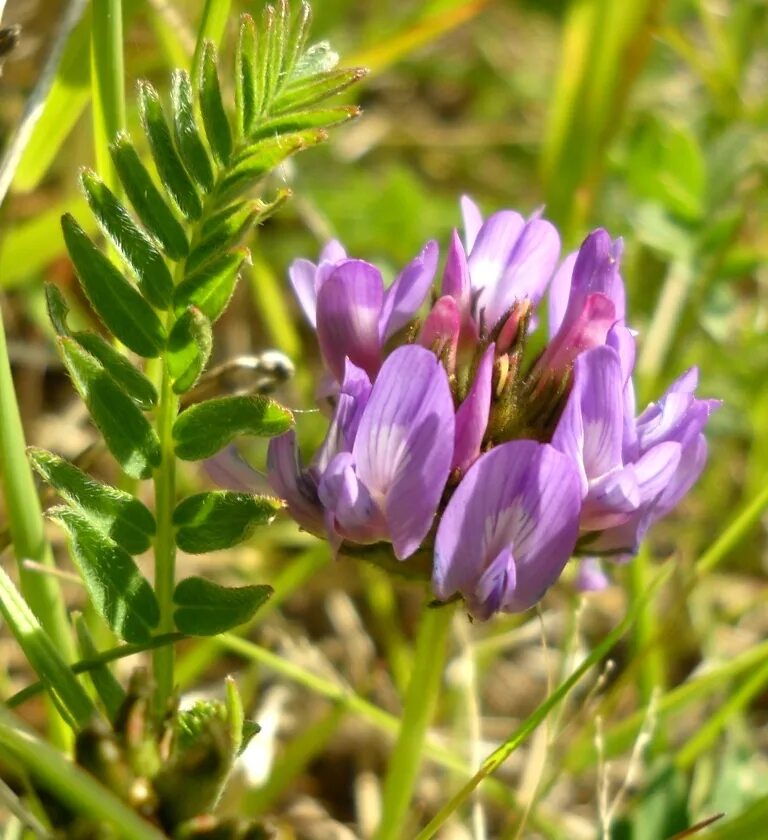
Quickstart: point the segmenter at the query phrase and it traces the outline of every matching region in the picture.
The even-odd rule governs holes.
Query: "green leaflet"
[[[170,259],[179,260],[186,256],[188,249],[188,242],[183,228],[151,178],[127,135],[120,133],[111,146],[113,160],[122,184],[133,207],[146,230],[156,239]]]
[[[249,141],[253,142],[265,138],[274,138],[281,135],[297,133],[311,129],[325,129],[341,124],[360,115],[360,110],[359,106],[337,106],[333,108],[295,111],[262,122],[249,135]]]
[[[220,316],[226,307],[234,290],[240,268],[249,254],[246,248],[235,248],[208,262],[202,267],[190,274],[177,286],[174,296],[174,307],[177,313],[191,306],[197,307],[212,323]]]
[[[72,216],[67,214],[62,217],[62,227],[66,244],[84,291],[96,312],[109,330],[130,349],[140,355],[148,358],[158,356],[165,340],[165,331],[158,317],[150,305],[109,260],[92,242],[79,226]]]
[[[148,82],[141,82],[139,88],[139,104],[143,128],[148,138],[157,171],[164,186],[178,208],[188,220],[197,220],[202,213],[202,205],[195,186],[184,167],[173,141],[158,94]]]
[[[200,135],[194,113],[192,86],[189,74],[182,70],[174,70],[172,77],[172,99],[175,141],[180,155],[187,170],[203,192],[208,193],[214,188],[214,177],[211,162]]]
[[[247,136],[256,120],[259,94],[259,84],[256,77],[257,39],[255,25],[250,15],[244,14],[241,18],[235,63],[236,73],[235,96],[238,132],[240,136]]]
[[[126,393],[116,384],[100,363],[78,345],[73,338],[60,337],[59,342],[64,362],[75,386],[87,406],[94,421],[104,437],[106,444],[126,474],[135,478],[148,478],[160,461],[160,444],[155,432],[142,412]]]
[[[136,224],[124,206],[95,173],[86,169],[81,172],[81,184],[89,204],[101,227],[134,273],[143,294],[152,305],[161,309],[169,309],[173,292],[173,281],[162,255],[149,238]]]
[[[137,499],[128,493],[100,482],[86,474],[67,461],[43,449],[31,447],[27,451],[33,466],[43,479],[55,489],[59,495],[86,518],[95,529],[122,547],[130,554],[139,554],[149,549],[156,527],[154,518],[149,510]]]
[[[86,517],[72,509],[62,507],[49,510],[47,515],[63,526],[69,535],[71,554],[79,569],[84,582],[95,607],[111,629],[127,642],[140,643],[147,641],[160,619],[158,604],[151,586],[141,574],[132,557],[125,551],[93,526]]]
[[[288,430],[293,424],[293,417],[290,411],[272,400],[262,396],[232,396],[212,400],[191,406],[178,417],[173,430],[177,456],[185,460],[198,460],[209,457],[217,452],[238,435],[244,434],[266,437],[278,435]]]
[[[207,139],[214,156],[219,164],[223,166],[227,164],[232,151],[232,140],[231,131],[222,100],[217,68],[216,47],[212,42],[208,41],[204,44],[198,91],[199,102]]]
[[[196,383],[210,356],[213,340],[210,320],[196,307],[190,305],[176,322],[169,336],[166,360],[173,383],[174,392],[180,394],[190,390]]]
[[[177,528],[177,544],[182,550],[196,554],[228,548],[238,544],[248,538],[257,526],[270,523],[283,505],[278,499],[222,490],[200,493],[187,498],[180,502],[174,512],[173,521]]]
[[[85,331],[70,332],[66,322],[69,310],[65,299],[60,290],[50,282],[44,286],[48,313],[57,335],[72,337],[89,353],[99,361],[116,382],[138,405],[147,411],[157,403],[157,392],[150,381],[110,344],[97,334]]]
[[[294,111],[308,108],[337,94],[359,81],[366,76],[368,71],[363,67],[342,69],[316,76],[309,76],[286,86],[275,99],[270,110],[273,116],[284,114]]]
[[[177,628],[182,632],[190,635],[207,636],[224,632],[249,620],[271,595],[273,590],[270,586],[256,585],[237,587],[223,587],[199,577],[191,577],[178,582],[172,599],[177,607],[174,614],[174,620]]]

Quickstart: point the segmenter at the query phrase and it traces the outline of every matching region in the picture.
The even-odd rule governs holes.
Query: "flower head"
[[[322,391],[332,411],[328,434],[308,466],[299,463],[294,432],[271,441],[268,478],[300,526],[329,540],[337,551],[354,552],[356,545],[389,544],[396,560],[428,556],[434,595],[443,600],[460,595],[476,618],[528,609],[557,580],[571,555],[587,555],[579,581],[584,589],[605,583],[594,554],[621,559],[635,552],[649,525],[672,510],[699,476],[706,458],[704,428],[718,401],[696,398],[697,371],[687,372],[637,418],[633,383],[636,334],[627,326],[625,292],[620,270],[623,242],[598,229],[558,265],[560,242],[556,228],[537,213],[527,219],[508,209],[484,218],[475,203],[463,198],[464,236],[454,230],[437,283],[438,246],[431,241],[387,289],[377,267],[350,257],[336,241],[325,247],[317,265],[298,259],[288,272],[306,315],[315,328],[327,378]],[[528,350],[528,333],[536,328],[544,300],[548,300],[548,343],[535,359]]]

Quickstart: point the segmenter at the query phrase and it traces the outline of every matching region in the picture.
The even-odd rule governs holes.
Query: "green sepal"
[[[142,124],[148,139],[157,171],[163,184],[179,210],[188,220],[196,220],[202,215],[202,205],[194,183],[188,174],[175,147],[159,96],[153,87],[145,80],[139,83],[139,106]]]
[[[32,464],[41,477],[56,490],[58,494],[87,519],[94,528],[133,555],[148,551],[156,531],[156,524],[152,513],[137,499],[130,494],[100,482],[85,473],[69,462],[43,449],[31,447],[27,450]]]
[[[305,110],[286,114],[261,122],[256,129],[251,132],[248,138],[249,142],[315,129],[325,129],[339,125],[357,117],[361,112],[358,106],[348,105],[322,109]]]
[[[298,79],[286,86],[274,100],[270,109],[270,113],[276,116],[298,110],[305,109],[324,101],[340,93],[366,76],[368,72],[366,68],[355,67],[342,69],[317,75],[309,75],[305,78]]]
[[[210,40],[206,42],[203,48],[200,75],[198,82],[198,98],[207,140],[215,158],[221,166],[227,166],[232,150],[232,137],[229,123],[222,99],[217,69],[216,47]]]
[[[241,137],[247,135],[256,119],[258,104],[257,99],[258,95],[256,73],[257,47],[257,37],[254,22],[251,16],[247,14],[243,14],[240,19],[240,23],[235,62],[235,98],[238,133]]]
[[[198,460],[212,456],[238,435],[250,435],[262,437],[272,437],[283,433],[293,426],[293,416],[290,411],[267,397],[257,395],[222,397],[194,405],[182,412],[174,423],[173,434],[176,445],[175,450],[178,457],[184,460]]]
[[[150,638],[152,630],[157,627],[160,617],[158,604],[151,586],[142,575],[130,554],[96,529],[86,517],[71,508],[58,507],[49,510],[46,515],[61,524],[69,534],[72,559],[77,565],[95,608],[114,632],[127,642],[144,643]]]
[[[101,432],[108,447],[126,474],[139,479],[148,478],[161,461],[160,445],[157,435],[140,409],[133,401],[114,381],[97,360],[79,346],[73,338],[59,337],[59,343],[64,363],[79,394],[86,404],[94,422]]]
[[[141,161],[132,143],[126,134],[120,133],[110,147],[112,158],[125,191],[137,215],[146,229],[159,243],[169,258],[178,261],[188,254],[188,242],[182,226],[156,186],[149,173]]]
[[[327,132],[321,129],[316,129],[261,141],[241,154],[222,180],[217,191],[219,204],[234,197],[245,189],[252,187],[254,182],[266,175],[289,157],[298,152],[321,143],[327,139]]]
[[[190,306],[195,306],[213,323],[224,311],[233,293],[241,266],[250,253],[244,248],[236,248],[210,261],[187,276],[176,288],[174,296],[174,307],[177,314]]]
[[[219,490],[196,494],[181,501],[174,511],[173,522],[178,528],[176,536],[177,545],[185,552],[199,554],[229,548],[246,540],[258,526],[269,524],[284,505],[279,499],[229,491]]]
[[[224,587],[200,577],[190,577],[179,582],[174,590],[173,601],[177,608],[174,613],[174,621],[178,630],[189,635],[210,636],[224,632],[248,621],[273,593],[272,587],[265,585],[254,585],[238,587]]]
[[[165,330],[157,315],[150,305],[137,290],[90,240],[71,215],[65,214],[61,221],[65,242],[84,291],[95,311],[110,332],[129,348],[139,355],[149,358],[158,356],[165,342]]]
[[[151,304],[160,309],[167,309],[171,305],[173,290],[173,281],[169,270],[160,252],[144,231],[139,228],[124,206],[95,173],[86,169],[81,172],[80,181],[87,200],[101,228],[120,253],[135,275],[142,293]]]
[[[94,333],[86,331],[77,331],[71,335],[83,348],[100,362],[107,372],[132,400],[144,410],[149,410],[156,405],[158,397],[155,387],[132,363],[102,337]]]
[[[174,393],[183,394],[194,386],[205,367],[210,356],[213,340],[210,320],[196,306],[190,306],[176,322],[169,335],[166,359]]]
[[[194,112],[192,84],[188,73],[183,70],[174,70],[172,77],[172,90],[171,94],[174,122],[174,134],[178,150],[186,168],[203,192],[208,193],[214,188],[214,175],[210,159],[201,138]]]

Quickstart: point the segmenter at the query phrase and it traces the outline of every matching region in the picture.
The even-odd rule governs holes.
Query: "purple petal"
[[[439,250],[436,241],[429,241],[418,257],[408,264],[386,292],[379,322],[379,330],[382,343],[410,322],[425,299],[434,279],[437,268]]]
[[[381,363],[378,324],[384,296],[381,273],[369,263],[358,260],[349,260],[338,264],[319,290],[317,308],[317,327],[319,344],[326,364],[338,381],[343,380],[346,357],[365,371],[372,379],[376,374]]]
[[[443,296],[435,302],[423,325],[418,337],[418,344],[430,350],[442,361],[449,373],[454,372],[460,329],[460,313],[456,302],[451,296]]]
[[[300,463],[295,431],[291,430],[281,435],[271,439],[269,445],[267,462],[269,482],[276,494],[285,500],[290,514],[302,528],[317,535],[324,533],[324,527],[322,509],[317,496],[317,487],[310,474],[303,470]]]
[[[382,513],[366,487],[359,479],[356,472],[353,454],[344,451],[333,458],[323,475],[318,488],[318,496],[324,507],[333,515],[332,530],[339,535],[358,543],[367,543],[376,542],[386,538],[387,528]]]
[[[466,471],[479,456],[489,417],[492,392],[492,379],[494,356],[494,346],[489,346],[482,357],[469,392],[457,410],[455,422],[455,442],[451,470]]]
[[[657,499],[656,512],[656,518],[660,518],[670,512],[690,490],[698,479],[706,463],[708,446],[705,436],[701,433],[695,440],[681,451],[680,460],[674,475]]]
[[[335,239],[330,239],[325,245],[320,253],[319,264],[328,263],[334,264],[347,259],[347,254],[341,243]]]
[[[361,418],[373,387],[367,374],[347,359],[344,380],[336,397],[336,402],[331,421],[325,440],[313,459],[313,464],[321,471],[325,470],[332,458],[340,452],[351,452]]]
[[[550,222],[534,217],[525,224],[510,254],[502,275],[495,287],[488,287],[478,303],[480,307],[485,307],[485,318],[489,328],[501,318],[517,300],[529,299],[534,305],[541,299],[551,278],[559,256],[560,246],[560,238],[556,229]]]
[[[480,229],[483,223],[482,215],[478,207],[467,195],[461,197],[460,204],[463,220],[465,239],[466,251],[470,252],[473,247]]]
[[[463,320],[468,316],[470,303],[470,277],[466,254],[460,239],[456,230],[454,229],[444,271],[441,293],[444,296],[449,295],[457,301]]]
[[[486,620],[503,608],[508,603],[512,601],[516,584],[516,568],[513,555],[509,547],[504,547],[483,572],[475,587],[470,606],[473,616],[480,620]]]
[[[590,592],[601,591],[608,587],[610,582],[603,569],[599,559],[595,557],[587,557],[580,560],[576,581],[576,589],[581,592]]]
[[[548,303],[548,332],[550,339],[557,333],[563,321],[568,306],[573,272],[578,255],[578,250],[568,255],[555,273],[549,288]]]
[[[423,347],[408,345],[397,349],[387,358],[376,380],[361,422],[353,450],[358,474],[385,515],[398,559],[404,559],[415,551],[429,531],[449,473],[454,441],[454,409],[446,373],[437,358]]]
[[[523,218],[519,213],[509,210],[504,210],[491,215],[483,224],[478,233],[468,259],[472,287],[473,291],[482,290],[487,288],[493,290],[500,280],[519,236],[525,224]]]
[[[302,257],[293,261],[288,269],[289,279],[303,311],[311,325],[316,328],[316,316],[317,294],[316,283],[317,265]]]
[[[263,477],[247,463],[239,453],[234,445],[229,445],[214,456],[203,461],[202,467],[214,483],[222,488],[237,491],[255,493]]]
[[[458,591],[468,600],[471,609],[477,606],[477,588],[487,568],[508,548],[514,558],[516,573],[514,591],[506,594],[501,610],[521,611],[536,603],[563,570],[575,544],[581,500],[578,475],[571,459],[548,445],[526,440],[518,440],[496,447],[478,459],[459,484],[441,519],[436,538],[433,588],[439,598],[446,599]]]

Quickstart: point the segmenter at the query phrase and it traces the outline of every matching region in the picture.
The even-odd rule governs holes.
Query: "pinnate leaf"
[[[62,227],[66,244],[82,286],[94,309],[109,330],[130,349],[143,357],[154,357],[158,355],[165,341],[165,330],[157,315],[149,304],[108,259],[91,241],[71,215],[67,214],[62,217]]]
[[[273,590],[269,585],[254,585],[238,587],[224,587],[199,577],[190,577],[179,582],[174,592],[173,600],[177,608],[174,614],[174,619],[177,629],[189,635],[208,636],[224,632],[249,620],[271,595]]]
[[[257,526],[270,523],[283,505],[278,499],[222,490],[200,493],[184,499],[175,509],[173,517],[174,524],[178,527],[177,544],[182,550],[196,554],[228,548],[238,544],[248,538]]]
[[[191,389],[197,381],[210,356],[212,345],[211,321],[196,307],[190,305],[173,327],[169,336],[166,360],[173,385],[174,392],[181,394]]]
[[[71,555],[78,567],[94,606],[112,630],[127,642],[142,643],[149,639],[152,631],[159,623],[159,608],[152,587],[142,575],[132,557],[123,549],[102,533],[82,514],[69,508],[60,507],[49,510],[48,515],[66,529],[70,539]]]
[[[184,411],[176,420],[173,431],[177,456],[185,460],[198,460],[209,457],[219,451],[236,436],[242,434],[265,437],[270,437],[281,434],[292,426],[293,417],[290,411],[269,398],[261,396],[230,396],[216,399],[194,405]]]
[[[150,511],[137,499],[130,494],[100,482],[84,473],[71,463],[43,449],[30,447],[28,453],[34,468],[71,506],[75,508],[101,533],[115,542],[131,554],[138,554],[148,550],[156,530],[155,520]]]
[[[135,478],[149,478],[152,469],[160,464],[160,444],[155,432],[140,409],[116,383],[97,360],[84,350],[72,338],[60,337],[59,342],[65,365],[79,394],[85,402],[94,421],[104,437],[106,444],[126,474]]]
[[[173,283],[171,275],[160,252],[144,231],[139,228],[123,205],[95,173],[85,169],[81,174],[81,184],[89,204],[102,229],[112,242],[135,275],[142,293],[153,306],[166,310],[172,301]]]

